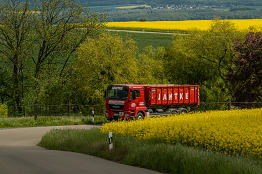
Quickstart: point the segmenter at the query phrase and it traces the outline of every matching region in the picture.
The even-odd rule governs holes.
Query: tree
[[[34,42],[35,48],[32,53],[32,59],[34,63],[34,74],[36,93],[36,103],[39,98],[37,97],[40,89],[41,83],[43,79],[50,79],[45,77],[47,73],[45,72],[51,72],[53,73],[57,71],[61,78],[70,59],[74,58],[74,54],[79,45],[85,41],[88,36],[91,37],[98,33],[103,27],[104,18],[97,16],[97,14],[89,11],[85,11],[77,4],[75,0],[44,0],[34,10],[40,12],[35,19],[34,24],[35,37]],[[84,16],[81,14],[85,12]],[[84,24],[77,24],[81,22]],[[60,64],[62,66],[56,66]]]
[[[233,38],[241,38],[241,33],[238,32],[232,24],[226,21],[214,20],[210,28],[207,32],[197,31],[192,32],[188,35],[180,36],[176,36],[170,48],[168,48],[165,58],[165,69],[168,80],[173,83],[178,83],[197,84],[201,85],[201,100],[205,102],[211,102],[228,100],[230,97],[228,90],[228,85],[226,77],[228,72],[228,68],[232,66],[231,61],[234,50],[234,45]]]
[[[1,49],[0,53],[2,66],[8,69],[1,72],[12,72],[12,85],[14,93],[11,96],[11,100],[15,102],[18,113],[22,112],[21,104],[23,100],[27,100],[27,103],[33,103],[38,104],[41,100],[42,94],[44,94],[48,83],[57,82],[66,83],[70,67],[75,58],[75,53],[80,44],[84,42],[89,37],[94,37],[103,30],[105,18],[89,10],[85,10],[77,4],[77,0],[51,0],[29,1],[6,0],[0,7],[0,45]]]
[[[257,33],[251,32],[246,34],[246,37],[244,41],[238,40],[235,41],[235,48],[236,54],[235,52],[236,59],[232,59],[233,67],[229,69],[228,80],[230,81],[233,98],[233,101],[238,102],[250,102],[261,101],[262,97],[262,33],[260,32]]]
[[[0,53],[2,60],[2,65],[5,70],[7,65],[12,71],[12,82],[6,82],[5,84],[12,83],[11,87],[13,92],[10,94],[4,94],[11,97],[15,102],[16,106],[14,112],[18,111],[19,114],[23,111],[21,107],[24,94],[23,85],[24,77],[24,73],[23,73],[28,52],[30,33],[30,28],[32,25],[32,12],[30,11],[30,7],[28,2],[17,1],[13,0],[8,0],[5,4],[1,4],[0,9],[0,46],[1,48]]]
[[[76,97],[75,101],[82,101],[81,105],[82,104],[99,104],[104,103],[104,91],[109,84],[137,83],[137,71],[136,56],[137,48],[132,40],[123,41],[120,37],[116,36],[111,36],[107,34],[101,34],[97,39],[89,38],[87,42],[81,45],[77,51],[78,57],[75,63],[74,68],[76,75],[75,79],[73,80],[73,84],[74,96]]]
[[[152,84],[167,83],[164,72],[164,61],[163,61],[165,53],[165,49],[163,47],[159,47],[155,49],[151,46],[147,46],[143,51],[143,52],[138,55],[137,63],[138,75],[137,73],[138,83],[141,84]]]

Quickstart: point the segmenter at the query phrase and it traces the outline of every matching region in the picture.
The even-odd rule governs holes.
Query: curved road
[[[45,133],[54,128],[64,129],[65,128],[88,129],[92,128],[94,126],[85,125],[80,126],[65,126],[25,128],[9,129],[4,129],[0,130],[0,173],[3,174],[158,174],[158,172],[140,168],[120,164],[99,158],[92,156],[77,153],[49,150],[36,146],[36,145],[41,139],[41,138]]]

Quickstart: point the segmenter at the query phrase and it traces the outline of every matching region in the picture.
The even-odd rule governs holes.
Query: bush
[[[0,118],[7,118],[8,116],[8,108],[6,104],[1,104],[0,107]]]

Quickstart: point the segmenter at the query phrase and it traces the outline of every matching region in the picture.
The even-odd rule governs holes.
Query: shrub
[[[8,116],[8,108],[6,104],[0,104],[0,118],[7,118]]]

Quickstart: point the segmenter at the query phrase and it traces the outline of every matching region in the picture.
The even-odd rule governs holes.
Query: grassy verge
[[[255,174],[262,173],[262,162],[258,160],[234,156],[228,156],[221,153],[206,151],[190,147],[180,145],[180,144],[175,145],[167,144],[157,140],[138,140],[134,138],[117,135],[113,135],[113,139],[114,149],[110,151],[108,149],[108,135],[100,133],[99,129],[93,129],[88,131],[84,130],[52,130],[43,137],[39,145],[48,149],[70,151],[83,153],[97,156],[130,165],[138,166],[155,170],[167,173],[192,174],[212,173],[223,174]]]
[[[47,126],[51,126],[70,125],[91,124],[93,124],[91,117],[83,117],[85,116],[80,117],[58,116],[41,116],[36,119],[35,121],[33,117],[27,117],[7,118],[0,118],[0,128],[5,128],[24,127],[28,127]],[[95,122],[94,124],[101,124],[107,122],[106,118],[103,116],[95,116]]]

